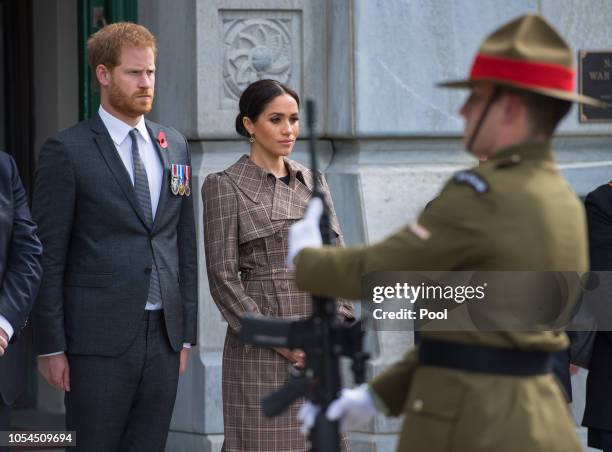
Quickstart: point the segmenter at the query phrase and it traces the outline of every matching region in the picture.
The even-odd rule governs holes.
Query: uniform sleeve
[[[66,342],[63,311],[64,295],[63,289],[66,258],[70,245],[76,194],[76,180],[73,164],[63,143],[57,139],[51,138],[43,146],[40,152],[33,199],[33,216],[39,227],[39,236],[43,246],[43,265],[44,273],[39,294],[34,307],[34,333],[36,340],[38,354],[46,354],[66,350]]]
[[[240,319],[245,314],[261,314],[257,305],[246,293],[238,274],[239,270],[238,263],[238,204],[234,189],[227,177],[219,174],[211,174],[206,179],[202,190],[204,222],[205,250],[208,276],[212,298],[231,328],[235,332],[240,332]]]
[[[183,311],[183,343],[195,345],[197,337],[197,248],[193,202],[193,196],[185,196],[182,200],[181,211],[177,231],[179,259],[179,276],[181,296]],[[185,139],[185,145],[188,156],[188,164],[191,165],[187,141]]]
[[[410,389],[412,380],[418,361],[418,349],[414,348],[405,354],[403,359],[393,364],[370,382],[370,387],[377,409],[387,415],[398,416],[402,414],[405,406]]]
[[[321,184],[321,188],[325,199],[325,203],[329,210],[330,222],[333,230],[337,232],[338,236],[336,242],[336,246],[343,247],[345,246],[344,237],[338,220],[330,190],[325,176],[322,173],[320,178]],[[337,301],[337,313],[342,319],[351,320],[355,319],[354,305],[351,302],[340,297]]]
[[[485,214],[474,200],[475,196],[469,189],[462,186],[453,185],[439,196],[421,215],[418,221],[403,228],[377,244],[339,249],[328,247],[302,250],[295,259],[297,284],[301,289],[315,294],[360,299],[361,277],[369,272],[382,271],[425,271],[452,270],[461,265],[467,265],[485,246],[481,244],[483,228],[482,223],[477,220]]]
[[[10,157],[10,165],[13,206],[13,217],[12,234],[6,258],[6,271],[0,289],[0,313],[8,322],[11,326],[15,335],[24,327],[39,288],[42,271],[41,261],[42,257],[42,247],[36,233],[37,229],[35,224],[32,220],[27,203],[27,196],[19,177],[17,167],[14,160]]]

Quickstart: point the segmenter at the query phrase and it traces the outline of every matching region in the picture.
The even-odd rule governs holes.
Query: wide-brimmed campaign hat
[[[575,92],[575,82],[576,74],[572,52],[569,46],[562,37],[544,18],[536,14],[525,14],[500,27],[485,39],[472,65],[468,79],[438,83],[441,87],[458,88],[470,87],[479,82],[490,82],[496,85],[506,86],[537,93],[551,97],[569,101],[574,101],[598,107],[605,107],[606,104],[595,99]]]

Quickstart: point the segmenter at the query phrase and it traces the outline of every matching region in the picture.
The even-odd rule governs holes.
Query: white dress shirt
[[[117,151],[128,173],[133,185],[134,183],[134,176],[132,154],[131,148],[132,142],[129,132],[133,129],[138,129],[138,149],[146,171],[149,185],[153,218],[155,218],[160,196],[163,174],[163,166],[154,144],[149,134],[145,124],[144,117],[142,117],[136,126],[132,126],[113,116],[101,106],[99,108],[99,115],[109,133]]]

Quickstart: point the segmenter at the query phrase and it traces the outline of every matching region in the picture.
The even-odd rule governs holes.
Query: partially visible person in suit
[[[212,297],[228,324],[224,347],[222,378],[224,426],[225,436],[223,450],[227,452],[309,451],[305,436],[300,433],[296,414],[302,403],[296,401],[285,414],[272,418],[264,418],[261,407],[261,399],[287,382],[289,366],[304,367],[304,354],[299,350],[261,348],[243,344],[239,339],[240,319],[246,313],[285,318],[304,318],[312,314],[312,297],[297,288],[293,273],[286,265],[288,227],[303,217],[305,208],[312,195],[313,178],[317,177],[329,207],[332,228],[341,243],[341,233],[325,178],[292,160],[288,159],[299,133],[299,97],[292,89],[274,80],[260,80],[247,87],[239,101],[240,111],[236,119],[236,132],[250,141],[250,154],[243,156],[226,170],[207,176],[203,187],[205,246],[207,267]],[[352,304],[341,301],[338,305],[338,315],[349,319],[354,317]]]
[[[612,452],[612,331],[598,331],[595,336],[589,367],[586,388],[586,405],[582,425],[588,427],[588,446],[608,452]],[[599,187],[587,195],[585,202],[587,216],[589,240],[590,266],[592,271],[612,271],[612,182]]]
[[[37,235],[37,228],[31,218],[27,202],[27,196],[18,174],[17,167],[13,158],[4,152],[0,152],[0,431],[9,430],[11,406],[24,389],[25,375],[25,356],[20,347],[21,343],[16,340],[21,330],[26,326],[28,317],[39,287],[42,271],[41,261],[42,247]],[[9,449],[0,447],[1,452]]]
[[[87,452],[129,450],[163,451],[175,400],[179,375],[186,367],[189,347],[196,342],[197,308],[197,251],[190,178],[190,155],[185,138],[175,130],[146,120],[143,116],[150,112],[154,96],[156,40],[145,27],[130,23],[117,23],[106,26],[91,36],[87,44],[89,64],[100,89],[101,106],[94,116],[48,139],[41,148],[33,202],[33,211],[45,250],[43,260],[44,276],[34,315],[39,371],[50,384],[65,392],[67,430],[76,430],[78,448]]]

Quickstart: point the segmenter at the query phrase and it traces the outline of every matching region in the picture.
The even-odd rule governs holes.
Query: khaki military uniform
[[[544,270],[585,272],[588,265],[586,223],[582,205],[556,168],[549,143],[529,143],[503,150],[487,162],[467,172],[461,172],[449,181],[440,194],[413,224],[375,245],[342,249],[305,249],[296,258],[298,287],[309,292],[349,298],[360,298],[361,276],[369,272],[391,270],[405,271],[424,270]],[[525,377],[479,373],[419,365],[417,351],[413,350],[370,383],[379,406],[390,415],[405,415],[398,451],[487,451],[504,452],[581,451],[574,425],[561,390],[551,373]],[[423,332],[424,338],[503,348],[556,352],[568,346],[568,340],[564,332]]]

